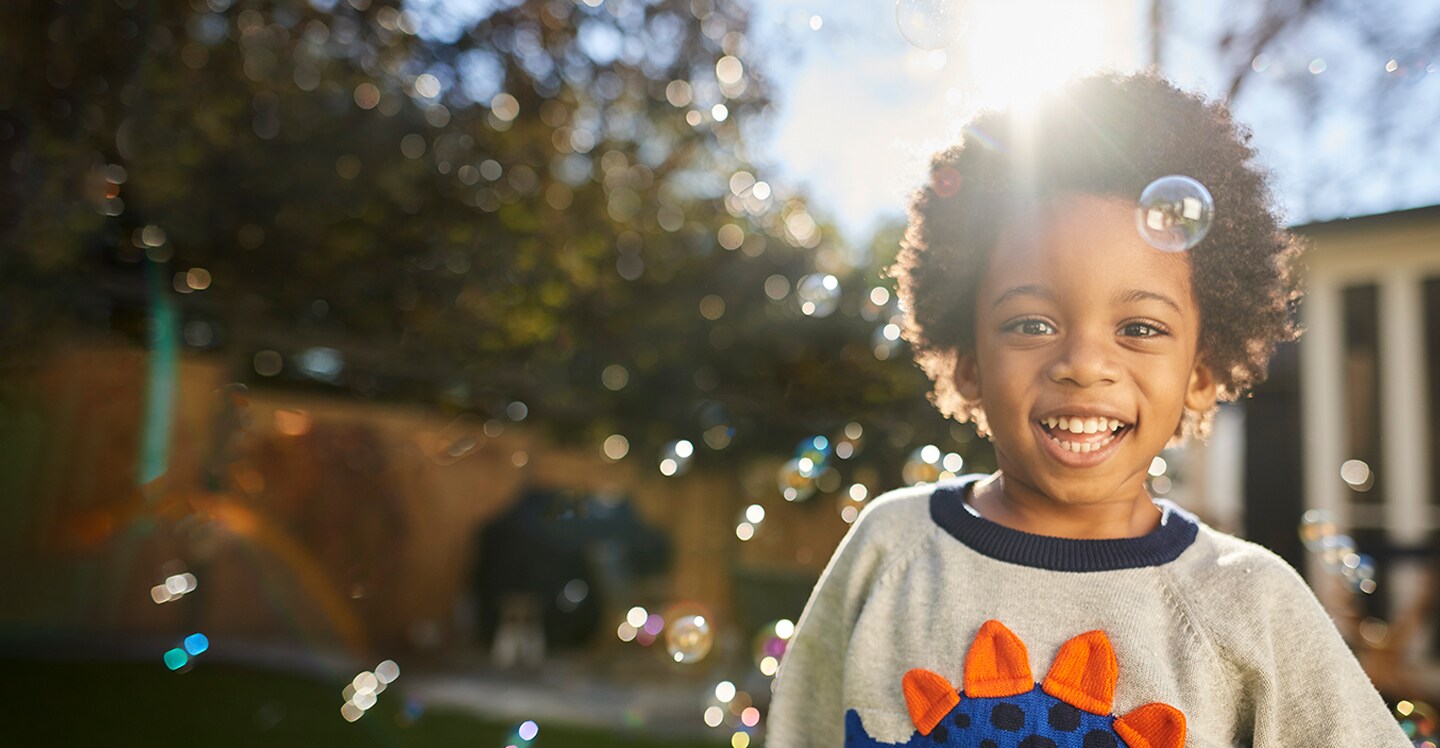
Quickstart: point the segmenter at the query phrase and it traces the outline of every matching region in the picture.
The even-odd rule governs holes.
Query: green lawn
[[[143,746],[150,748],[169,746],[332,746],[472,746],[478,748],[504,748],[513,738],[514,724],[486,722],[455,711],[435,710],[407,713],[403,691],[399,683],[381,695],[378,704],[356,723],[347,723],[340,717],[342,683],[231,665],[211,664],[174,674],[158,664],[103,664],[43,663],[10,660],[0,662],[0,741],[5,746]],[[661,741],[631,733],[605,734],[545,723],[531,748],[714,748],[715,744]]]

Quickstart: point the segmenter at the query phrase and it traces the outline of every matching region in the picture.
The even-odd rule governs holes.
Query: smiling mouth
[[[1107,417],[1059,416],[1037,420],[1038,426],[1062,449],[1079,454],[1083,454],[1098,451],[1112,443],[1134,425]]]

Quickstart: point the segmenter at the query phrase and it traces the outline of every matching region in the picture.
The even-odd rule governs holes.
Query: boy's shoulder
[[[856,531],[871,535],[886,536],[894,534],[913,534],[916,528],[930,520],[930,498],[936,486],[932,484],[921,484],[890,490],[867,502],[856,521]]]
[[[1205,620],[1210,631],[1229,630],[1246,637],[1258,632],[1253,626],[1267,629],[1300,616],[1328,618],[1308,583],[1292,565],[1273,551],[1257,543],[1234,536],[1198,522],[1199,530],[1193,548],[1175,562],[1173,571],[1179,594],[1189,599],[1191,612]]]

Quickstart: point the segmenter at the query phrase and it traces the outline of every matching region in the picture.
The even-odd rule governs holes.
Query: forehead
[[[1004,222],[990,257],[980,295],[991,299],[1017,285],[1040,284],[1063,296],[1073,293],[1084,295],[1130,289],[1162,291],[1183,303],[1192,302],[1190,262],[1186,254],[1165,252],[1149,246],[1136,230],[1134,202],[1109,196],[1077,194],[1056,197],[1026,212],[1012,212]]]

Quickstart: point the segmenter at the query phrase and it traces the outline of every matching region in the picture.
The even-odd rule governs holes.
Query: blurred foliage
[[[851,420],[866,424],[871,457],[895,466],[902,451],[951,435],[923,398],[926,383],[903,349],[875,355],[875,334],[896,313],[892,293],[876,305],[869,294],[895,250],[901,227],[886,227],[869,247],[850,247],[808,211],[804,195],[757,177],[745,136],[764,125],[770,103],[761,50],[750,49],[745,5],[707,0],[492,0],[480,4],[386,0],[9,0],[0,12],[0,186],[0,333],[11,365],[51,342],[99,330],[143,339],[152,303],[144,272],[156,269],[181,313],[184,340],[192,350],[229,357],[235,379],[336,390],[346,396],[411,400],[500,419],[514,400],[557,437],[596,445],[611,432],[627,434],[634,453],[653,455],[663,441],[733,429],[720,455],[782,454],[807,434],[832,433]],[[792,292],[802,275],[834,273],[843,288],[836,313],[824,318],[803,315]],[[281,353],[284,369],[272,378],[256,374],[255,353]],[[624,387],[602,387],[602,371],[624,366]]]

